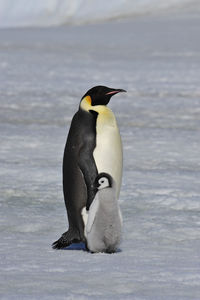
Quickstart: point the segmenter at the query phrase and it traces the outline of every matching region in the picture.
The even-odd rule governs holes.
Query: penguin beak
[[[105,94],[108,95],[112,95],[116,94],[120,92],[126,92],[126,90],[122,89],[113,89],[113,90]]]

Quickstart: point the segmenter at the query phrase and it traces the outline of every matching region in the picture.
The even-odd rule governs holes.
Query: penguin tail
[[[82,241],[77,230],[69,229],[67,232],[63,233],[61,237],[56,241],[52,244],[52,248],[55,249],[61,249],[66,247],[73,243],[78,243]]]

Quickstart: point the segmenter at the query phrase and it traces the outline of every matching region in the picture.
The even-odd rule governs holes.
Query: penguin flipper
[[[89,154],[90,153],[86,145],[84,147],[80,149],[79,159],[78,163],[81,171],[84,177],[85,182],[87,189],[87,196],[86,209],[89,210],[89,208],[96,194],[97,190],[94,186],[94,181],[96,177],[98,174],[97,168],[94,160],[92,156],[92,159]]]
[[[82,218],[83,218],[84,226],[88,225],[87,224],[88,218],[88,210],[87,212],[86,207],[84,207],[81,212]]]
[[[98,194],[97,194],[94,200],[91,205],[89,212],[88,221],[87,220],[86,230],[87,234],[90,233],[90,232],[95,221],[96,215],[99,208],[99,205]]]
[[[98,173],[97,167],[93,156],[93,152],[96,146],[96,141],[95,137],[96,133],[95,129],[90,132],[90,127],[95,128],[96,128],[96,122],[98,114],[96,111],[90,110],[88,115],[88,112],[87,115],[87,119],[89,118],[90,121],[88,130],[87,131],[87,136],[86,134],[82,134],[81,136],[82,140],[82,147],[80,147],[79,152],[78,164],[81,171],[84,177],[85,182],[87,189],[87,196],[86,209],[89,210],[89,208],[96,194],[97,190],[94,186],[94,181]]]
[[[77,230],[69,229],[67,232],[63,233],[61,237],[56,241],[52,244],[52,248],[55,249],[61,249],[66,247],[73,243],[77,243],[81,242],[81,240],[79,234],[75,231]]]

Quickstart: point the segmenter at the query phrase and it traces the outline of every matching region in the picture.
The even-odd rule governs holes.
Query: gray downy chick
[[[118,203],[117,195],[116,190],[116,185],[113,179],[109,174],[105,173],[101,173],[96,177],[94,186],[98,189],[96,195],[87,213],[85,206],[82,210],[82,215],[85,226],[84,234],[85,234],[88,249],[94,253],[98,252],[115,253],[119,245],[121,239],[122,227],[122,217]]]

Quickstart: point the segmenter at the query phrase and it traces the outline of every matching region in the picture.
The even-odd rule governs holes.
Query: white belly
[[[93,154],[96,164],[98,171],[98,173],[105,172],[111,175],[114,179],[116,183],[117,197],[119,197],[120,187],[121,187],[122,169],[122,146],[121,139],[118,127],[116,121],[115,117],[111,110],[106,107],[105,106],[104,111],[96,110],[100,113],[97,118],[96,131],[96,147]]]

